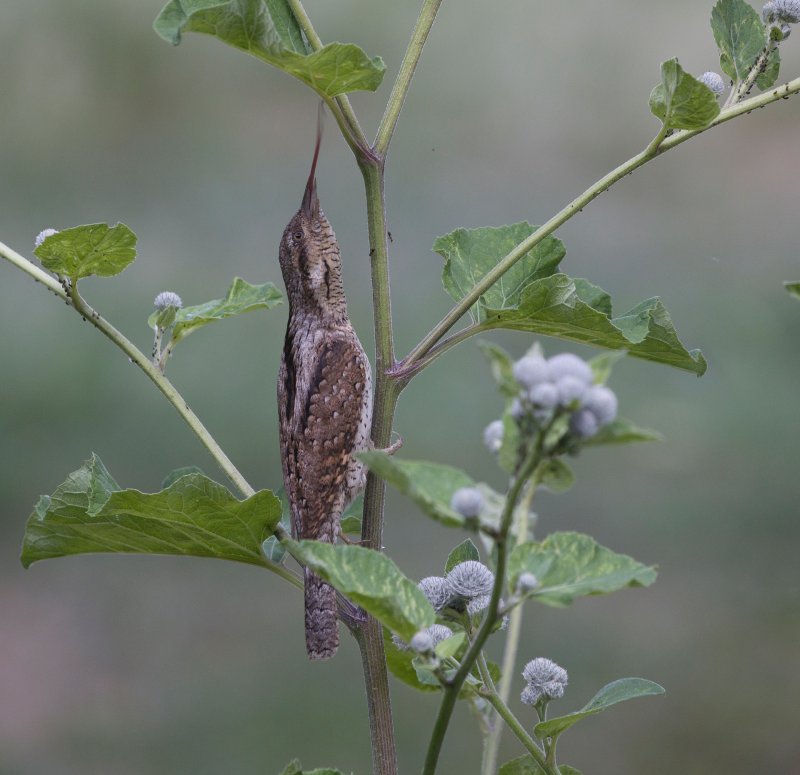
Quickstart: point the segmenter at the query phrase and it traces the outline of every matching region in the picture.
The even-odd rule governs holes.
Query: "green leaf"
[[[125,224],[119,223],[112,227],[105,224],[95,224],[79,226],[63,230],[46,238],[34,251],[46,269],[54,273],[68,277],[74,282],[84,277],[95,276],[109,277],[121,273],[136,257],[136,235]]]
[[[745,0],[719,0],[712,10],[711,23],[713,35],[720,52],[720,64],[723,71],[737,83],[745,79],[767,43],[767,30],[758,13]]]
[[[284,547],[277,538],[277,537],[271,534],[262,544],[262,552],[266,558],[266,559],[275,564],[282,564],[286,552]]]
[[[598,384],[602,385],[606,384],[610,377],[614,366],[618,361],[625,357],[626,351],[619,350],[601,353],[588,360],[588,363],[592,370],[594,384]]]
[[[466,635],[464,631],[459,631],[444,640],[439,642],[435,647],[435,653],[439,658],[444,659],[458,655],[459,650],[465,645]]]
[[[419,691],[428,692],[441,690],[441,685],[437,680],[435,685],[425,681],[421,681],[413,664],[416,654],[409,650],[400,649],[394,642],[389,631],[384,627],[384,644],[387,666],[390,672],[401,681]]]
[[[281,775],[302,775],[302,767],[299,759],[294,759],[286,766]]]
[[[455,566],[470,560],[476,561],[480,561],[480,555],[478,550],[474,543],[468,538],[451,551],[447,559],[445,567],[445,574],[449,573]]]
[[[450,466],[428,462],[403,460],[380,451],[360,452],[358,457],[368,466],[369,470],[411,498],[425,514],[448,526],[464,526],[465,518],[450,508],[450,501],[453,494],[458,488],[474,486],[474,482],[467,474]]]
[[[559,458],[549,458],[541,462],[537,467],[534,473],[534,477],[539,484],[554,493],[563,493],[570,489],[574,483],[575,479],[575,475],[569,465]]]
[[[699,350],[687,351],[678,338],[670,317],[659,298],[648,299],[621,316],[614,318],[590,305],[582,296],[576,281],[562,273],[533,282],[522,295],[519,306],[514,309],[487,309],[483,328],[505,328],[552,336],[610,349],[626,349],[631,356],[673,366],[702,376],[708,365]]]
[[[233,281],[225,298],[212,300],[201,304],[182,308],[177,312],[172,335],[173,346],[201,327],[213,322],[262,308],[270,309],[282,303],[283,297],[279,290],[271,283],[253,285],[236,276]]]
[[[167,475],[163,480],[161,484],[161,490],[165,489],[172,485],[176,481],[182,477],[189,474],[198,474],[205,476],[204,472],[198,466],[186,466],[174,470]]]
[[[95,454],[80,469],[72,473],[53,494],[40,499],[27,523],[21,559],[25,568],[38,560],[78,554],[104,552],[188,555],[232,560],[267,567],[271,566],[261,553],[261,544],[280,520],[280,502],[272,492],[263,490],[240,502],[224,487],[198,473],[185,474],[159,493],[147,494],[134,489],[121,490]]]
[[[310,51],[286,0],[170,0],[154,22],[154,29],[162,38],[175,45],[180,44],[183,32],[194,32],[212,35],[226,43],[277,67],[304,82],[322,96],[330,97],[357,90],[374,91],[381,83],[386,67],[380,57],[370,59],[359,47],[352,44],[330,43],[314,53]]]
[[[362,530],[363,496],[359,494],[347,508],[342,516],[340,527],[343,533],[360,535]]]
[[[625,555],[616,553],[600,545],[589,536],[573,532],[559,532],[548,535],[542,542],[529,542],[516,546],[509,559],[508,569],[513,588],[522,572],[532,572],[538,580],[539,586],[531,597],[547,605],[562,607],[571,604],[577,597],[610,593],[626,587],[648,586],[654,582],[657,574],[654,568],[646,566]]]
[[[771,52],[766,66],[756,79],[755,83],[758,88],[762,90],[768,89],[774,85],[778,79],[780,67],[780,52],[778,48],[773,48]]]
[[[538,723],[534,729],[535,735],[541,739],[545,737],[556,737],[573,725],[587,716],[596,714],[617,703],[639,697],[651,696],[663,694],[665,690],[659,685],[649,680],[638,678],[623,678],[606,685],[579,711]]]
[[[417,631],[433,624],[435,620],[434,610],[417,585],[405,576],[390,558],[380,552],[357,546],[343,546],[308,540],[292,541],[293,555],[300,560],[341,593],[362,607],[384,625],[408,642]]]
[[[484,227],[472,229],[458,229],[435,240],[433,250],[444,258],[443,283],[447,292],[457,301],[464,297],[497,263],[504,256],[535,231],[537,227],[523,222],[500,227]],[[496,284],[495,282],[469,311],[474,323],[484,320],[486,308],[504,309],[517,307],[524,291],[533,281],[553,274],[566,252],[563,244],[559,239],[549,236],[521,258]]]
[[[789,293],[796,298],[800,299],[800,282],[786,281],[788,282],[784,282],[784,286],[788,293]]]
[[[701,129],[707,127],[721,111],[716,97],[710,88],[684,71],[679,64],[677,59],[671,59],[661,64],[661,83],[652,90],[649,101],[651,112],[662,121],[666,129]]]
[[[503,348],[489,341],[481,340],[476,343],[489,362],[492,375],[502,394],[511,398],[516,397],[520,391],[520,387],[513,376],[513,359]]]
[[[601,428],[596,435],[583,441],[583,446],[593,446],[611,444],[623,444],[639,442],[659,441],[663,440],[663,436],[657,431],[639,427],[626,418],[618,418]]]
[[[542,769],[530,755],[526,755],[505,763],[500,768],[498,775],[547,775],[545,770]],[[558,764],[561,775],[582,775],[578,770],[567,765]]]

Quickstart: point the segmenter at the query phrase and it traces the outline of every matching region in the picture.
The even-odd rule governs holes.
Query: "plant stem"
[[[776,46],[775,42],[770,39],[756,60],[744,81],[740,82],[736,88],[732,88],[725,103],[725,107],[737,104],[749,93],[759,76],[763,73],[767,66],[771,55]]]
[[[680,130],[665,138],[653,148],[654,143],[610,172],[582,193],[513,249],[504,257],[472,288],[398,365],[398,371],[404,372],[415,366],[490,287],[527,253],[601,194],[627,175],[663,153],[719,125],[771,103],[800,92],[800,77],[725,109],[706,128],[695,130]],[[481,328],[473,327],[471,332],[475,333]]]
[[[495,540],[496,550],[495,580],[489,604],[485,611],[481,626],[461,662],[461,666],[445,689],[443,698],[430,740],[422,775],[431,775],[435,773],[441,748],[452,714],[459,693],[492,630],[497,619],[499,601],[505,584],[506,567],[508,556],[508,537],[517,503],[525,486],[541,460],[546,428],[538,434],[535,444],[528,454],[509,490],[501,517],[498,534]]]
[[[373,149],[380,158],[385,158],[390,143],[412,79],[427,38],[435,19],[442,0],[424,0],[423,5],[416,23],[392,90],[373,145]]]
[[[523,605],[518,605],[511,611],[502,662],[498,696],[502,703],[507,704],[509,699],[520,637],[523,614]],[[513,548],[527,540],[528,536],[531,506],[537,485],[536,481],[532,479],[521,498],[519,506],[515,510],[515,532],[516,536]],[[496,772],[503,726],[494,719],[494,723],[490,725],[490,732],[484,742],[484,750],[482,775],[492,775]]]

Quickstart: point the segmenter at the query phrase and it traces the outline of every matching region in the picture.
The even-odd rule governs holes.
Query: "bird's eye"
[[[303,233],[300,231],[294,231],[292,235],[294,241],[297,242],[301,242],[303,238]]]

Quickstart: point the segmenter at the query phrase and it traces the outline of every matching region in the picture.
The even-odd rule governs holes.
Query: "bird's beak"
[[[321,103],[318,115],[317,137],[312,165],[302,201],[301,209],[306,217],[316,217],[319,213],[319,203],[316,185],[316,168],[321,144],[323,109]]]

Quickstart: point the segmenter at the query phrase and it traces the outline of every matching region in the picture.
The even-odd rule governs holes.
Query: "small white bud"
[[[490,452],[494,453],[498,452],[502,445],[504,429],[502,420],[495,420],[485,427],[483,434],[483,440],[485,445]]]
[[[35,239],[35,248],[40,247],[45,240],[49,237],[58,233],[58,230],[51,228],[46,228],[37,235]]]
[[[558,394],[558,404],[565,407],[581,400],[587,392],[587,384],[582,380],[572,376],[567,375],[559,379],[555,384]]]
[[[534,355],[527,355],[513,364],[513,375],[516,380],[523,388],[530,389],[535,385],[548,380],[549,376],[548,363],[544,358]]]
[[[559,397],[559,393],[555,384],[549,382],[545,382],[535,386],[530,390],[528,395],[531,402],[538,407],[549,409],[553,408],[558,405]]]
[[[569,428],[572,435],[578,438],[583,439],[589,438],[597,434],[600,425],[596,417],[591,410],[583,408],[577,411],[570,418]]]
[[[615,393],[610,389],[601,385],[596,385],[589,388],[584,397],[582,403],[582,407],[592,412],[600,426],[606,425],[615,419],[617,415],[618,403]]]
[[[574,377],[583,381],[587,385],[591,385],[593,381],[593,373],[591,368],[588,363],[579,357],[571,353],[562,353],[549,358],[548,363],[550,374],[550,379],[555,382],[561,378],[567,376]]]
[[[536,658],[525,665],[522,675],[527,684],[521,695],[521,700],[524,704],[535,705],[542,699],[550,700],[562,697],[568,681],[568,675],[566,671],[551,660],[544,658]]]
[[[154,305],[157,310],[162,311],[170,307],[173,307],[178,309],[182,308],[183,304],[179,295],[173,292],[165,291],[158,294],[155,298]]]
[[[479,516],[484,506],[484,499],[480,491],[473,487],[458,488],[451,497],[450,508],[465,517],[472,518]]]
[[[418,583],[418,587],[423,593],[436,611],[443,609],[446,605],[450,597],[451,593],[444,577],[431,576],[424,578]]]
[[[528,572],[524,572],[519,577],[517,581],[517,592],[524,595],[533,591],[539,586],[539,582],[536,576],[532,573]]]
[[[412,638],[409,645],[412,650],[418,653],[428,653],[433,651],[434,646],[432,637],[427,630],[420,630]]]
[[[722,77],[717,72],[709,71],[701,75],[698,80],[703,83],[717,96],[721,95],[725,89],[725,85]]]
[[[469,560],[455,566],[446,576],[447,584],[452,595],[471,600],[491,593],[494,583],[494,575],[491,570],[478,561]]]

